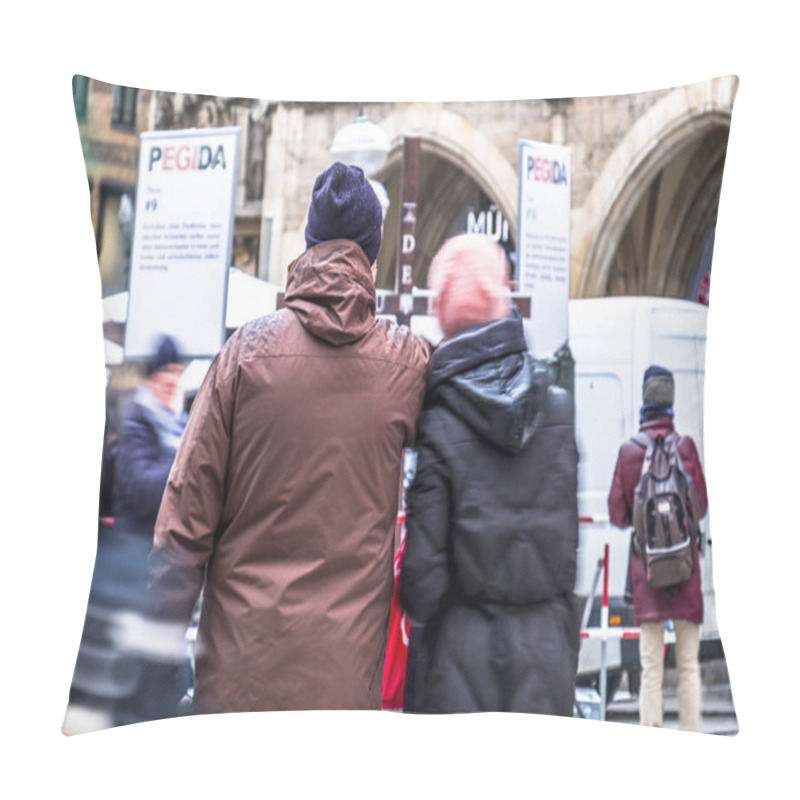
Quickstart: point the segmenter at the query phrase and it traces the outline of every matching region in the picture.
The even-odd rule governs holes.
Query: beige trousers
[[[678,705],[680,730],[701,732],[701,685],[699,659],[700,629],[698,624],[682,620],[674,620],[675,632],[675,651],[678,673]],[[641,624],[640,647],[641,678],[639,707],[641,724],[646,726],[663,727],[663,691],[665,622],[647,622]]]

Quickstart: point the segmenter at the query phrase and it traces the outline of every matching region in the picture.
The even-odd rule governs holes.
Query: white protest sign
[[[240,128],[212,128],[175,131],[146,132],[141,134],[136,206],[124,356],[132,359],[148,357],[157,335],[165,333],[175,336],[185,357],[214,356],[224,342],[227,281],[231,255]]]
[[[546,357],[555,353],[568,340],[568,308],[570,281],[571,154],[570,149],[550,144],[522,140],[519,149],[519,192],[517,250],[517,277],[519,294],[531,294],[531,327],[533,338],[533,349],[537,357]]]

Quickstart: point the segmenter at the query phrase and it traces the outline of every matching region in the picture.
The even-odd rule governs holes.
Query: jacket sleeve
[[[212,553],[225,499],[226,466],[228,461],[234,394],[233,378],[222,379],[220,372],[221,352],[212,364],[194,402],[167,484],[156,523],[149,567],[149,597],[151,613],[159,619],[178,623],[185,628],[189,621],[203,583],[205,567]]]
[[[411,340],[414,348],[414,367],[410,370],[411,380],[412,413],[410,417],[411,424],[404,443],[404,448],[415,448],[416,427],[419,423],[421,408],[423,403],[428,366],[433,352],[433,345],[422,336],[414,334]]]
[[[609,521],[613,525],[620,528],[624,528],[632,524],[632,498],[625,487],[623,466],[624,462],[623,453],[623,448],[620,448],[608,498]]]
[[[691,477],[694,483],[698,501],[699,508],[693,510],[698,521],[706,514],[708,508],[707,485],[697,449],[693,440],[689,437],[682,437],[679,449],[686,470]]]
[[[423,413],[417,426],[417,467],[414,479],[408,491],[406,517],[406,538],[400,578],[400,603],[414,622],[425,624],[438,612],[449,587],[448,552],[450,493],[450,483],[446,463],[437,449],[431,431],[434,421]]]
[[[124,492],[126,510],[136,509],[137,514],[146,517],[155,518],[158,512],[164,490],[175,453],[172,449],[162,447],[158,439],[158,433],[148,422],[142,413],[132,413],[124,422],[121,430],[117,454],[117,479],[120,494]]]

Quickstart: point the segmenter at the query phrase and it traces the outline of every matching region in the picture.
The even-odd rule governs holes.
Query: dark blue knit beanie
[[[157,339],[153,351],[146,363],[145,367],[147,376],[151,375],[169,364],[176,364],[181,362],[182,356],[178,345],[175,339],[168,335],[164,334]]]
[[[375,192],[361,168],[336,162],[318,176],[314,185],[305,234],[307,248],[332,239],[346,239],[356,242],[364,251],[371,266],[377,257],[381,245],[383,218],[381,205]]]

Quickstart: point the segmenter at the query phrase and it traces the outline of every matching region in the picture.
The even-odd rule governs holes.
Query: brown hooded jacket
[[[165,492],[156,526],[150,578],[155,615],[186,625],[202,586],[203,604],[198,635],[194,702],[197,712],[323,709],[380,709],[383,660],[392,585],[393,538],[403,448],[412,443],[431,346],[405,328],[375,317],[375,290],[366,257],[355,243],[336,239],[311,248],[294,263],[287,282],[286,308],[241,327],[216,357],[197,396]]]

